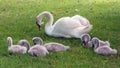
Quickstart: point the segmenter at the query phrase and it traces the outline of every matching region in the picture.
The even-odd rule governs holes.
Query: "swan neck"
[[[41,38],[38,43],[39,45],[43,45],[43,40]]]
[[[46,34],[51,35],[51,33],[53,29],[51,28],[53,28],[52,23],[53,25],[53,15],[51,13],[47,13],[46,17],[48,18],[48,21],[45,26],[45,30]]]
[[[27,49],[27,52],[30,48],[30,45],[27,41],[25,44],[25,45]]]
[[[52,27],[53,22],[53,18],[52,14],[48,14],[47,16],[48,18],[48,22],[46,24],[47,27]]]
[[[46,24],[45,25],[45,30],[46,34],[51,35],[52,29],[53,19],[53,15],[49,12],[46,11],[41,13],[37,16],[36,20],[37,18],[37,22],[40,26],[42,23],[41,23],[43,18],[46,17],[48,18],[48,20]]]
[[[48,20],[46,24],[46,26],[52,26],[53,20],[53,15],[49,12],[45,11],[45,12],[40,13],[36,18],[39,25],[41,24],[43,23],[41,23],[43,18],[46,17],[48,18]]]
[[[51,35],[52,29],[53,19],[53,15],[49,12],[46,11],[41,13],[37,16],[36,20],[37,18],[37,22],[40,26],[42,23],[41,23],[43,18],[46,17],[48,18],[48,20],[46,24],[45,25],[45,30],[46,34]]]

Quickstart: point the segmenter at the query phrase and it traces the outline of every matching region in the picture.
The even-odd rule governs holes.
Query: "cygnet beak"
[[[87,43],[84,41],[82,41],[83,45],[85,46]]]

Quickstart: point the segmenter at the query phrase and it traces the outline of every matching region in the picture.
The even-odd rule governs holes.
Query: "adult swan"
[[[76,38],[80,38],[81,35],[85,33],[88,33],[92,28],[92,26],[87,19],[81,16],[77,15],[76,15],[72,17],[63,17],[59,19],[53,24],[53,16],[50,12],[46,11],[45,11],[41,13],[36,17],[36,23],[40,30],[40,26],[42,25],[42,20],[45,16],[46,18],[47,16],[48,20],[45,26],[45,31],[47,35],[57,37],[61,37],[70,38],[75,37]]]

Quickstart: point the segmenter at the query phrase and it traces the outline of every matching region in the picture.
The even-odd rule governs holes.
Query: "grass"
[[[120,42],[119,44],[120,38],[120,29],[119,31],[120,23],[119,25],[120,17],[120,1],[118,0],[69,0],[0,0],[0,49],[0,68],[119,68],[120,66],[120,49]],[[41,11],[48,11],[52,12],[54,16],[54,18],[55,22],[58,18],[66,16],[72,16],[76,14],[79,14],[89,19],[92,25],[93,23],[93,28],[91,32],[89,33],[92,37],[96,36],[103,40],[109,40],[112,48],[116,48],[118,50],[118,54],[116,55],[99,55],[94,53],[93,50],[94,49],[83,47],[81,41],[78,39],[73,38],[71,39],[61,38],[57,38],[51,37],[46,35],[44,31],[44,27],[43,25],[41,31],[38,31],[38,29],[35,23],[35,18]],[[24,55],[18,54],[9,55],[9,53],[7,50],[7,42],[6,38],[10,35],[13,39],[13,42],[16,43],[21,39],[25,38],[26,39],[32,44],[33,44],[31,40],[34,36],[38,36],[42,38],[44,41],[44,43],[51,42],[56,42],[61,43],[67,45],[68,45],[72,48],[68,51],[64,52],[53,53],[55,52],[50,52],[50,54],[45,57],[33,57],[27,54]],[[78,11],[75,10],[77,9]]]

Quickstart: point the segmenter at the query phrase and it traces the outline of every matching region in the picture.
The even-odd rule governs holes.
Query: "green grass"
[[[120,0],[0,0],[0,68],[119,68],[120,66],[120,49],[120,23],[119,25],[120,19]],[[43,11],[48,11],[52,12],[54,16],[54,18],[55,22],[58,18],[66,16],[72,16],[76,14],[79,14],[89,19],[92,25],[93,23],[93,28],[91,32],[89,33],[92,37],[96,36],[103,40],[109,40],[112,48],[116,48],[118,50],[118,54],[116,55],[99,55],[95,53],[94,53],[92,48],[89,48],[83,47],[81,41],[78,39],[73,38],[71,39],[61,38],[57,38],[51,37],[46,35],[44,31],[44,27],[43,25],[41,31],[38,31],[38,29],[35,23],[35,19],[38,14]],[[7,40],[6,40],[9,35],[13,38],[13,42],[16,44],[19,40],[24,38],[28,40],[31,44],[33,44],[31,39],[35,36],[37,36],[41,37],[44,41],[44,43],[51,42],[56,42],[71,46],[71,49],[65,52],[60,52],[56,53],[54,52],[50,52],[50,54],[45,57],[33,57],[27,54],[24,55],[18,54],[9,55],[9,53],[7,50]],[[78,11],[74,10],[78,9]]]

